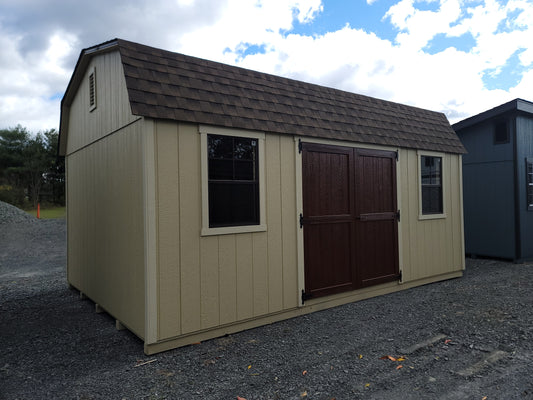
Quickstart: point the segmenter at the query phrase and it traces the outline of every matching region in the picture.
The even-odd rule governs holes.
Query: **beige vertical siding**
[[[180,124],[158,121],[155,128],[157,148],[157,177],[159,304],[159,340],[166,339],[274,313],[297,306],[296,233],[295,219],[296,207],[294,184],[294,143],[292,138],[268,134],[265,145],[265,158],[266,206],[267,231],[209,236],[201,236],[201,187],[200,136],[196,125]]]
[[[401,240],[400,244],[402,257],[400,264],[403,271],[403,281],[407,282],[464,270],[464,252],[462,218],[462,197],[461,155],[443,154],[444,218],[426,219],[419,219],[419,196],[420,174],[418,170],[418,153],[413,150],[401,150],[398,174],[399,180],[399,192],[401,199],[401,221],[399,225]]]
[[[155,125],[156,139],[158,242],[159,310],[159,341],[190,335],[221,327],[247,323],[253,319],[290,313],[297,315],[307,311],[298,309],[297,200],[298,196],[297,169],[301,164],[295,151],[295,140],[289,136],[267,134],[265,141],[265,170],[266,194],[266,231],[208,236],[201,236],[201,176],[200,137],[197,126],[158,121]],[[418,153],[411,150],[400,150],[400,160],[398,164],[398,195],[402,216],[399,228],[401,265],[405,287],[416,281],[424,283],[455,273],[464,267],[462,236],[462,209],[460,185],[460,156],[444,155],[443,168],[446,218],[419,220]],[[318,308],[329,303],[338,304],[344,299],[397,290],[392,283],[375,289],[365,289],[360,295],[348,293],[310,301],[305,307]]]
[[[301,164],[293,136],[267,134],[265,141],[266,231],[217,235],[201,236],[201,141],[197,126],[158,121],[155,125],[157,178],[157,252],[159,284],[158,301],[159,343],[154,343],[145,348],[150,353],[218,335],[361,299],[460,275],[464,266],[462,224],[461,157],[456,155],[443,155],[443,162],[445,218],[419,219],[419,176],[417,151],[401,149],[397,170],[398,204],[401,209],[401,221],[399,225],[400,267],[403,271],[403,285],[393,282],[352,292],[311,300],[299,308],[299,269],[303,265],[299,259],[297,242],[301,239],[297,222],[297,210],[301,210],[301,183],[299,179]],[[338,144],[338,142],[315,140],[322,143]]]
[[[155,154],[159,156],[155,157],[155,173],[156,183],[153,188],[156,192],[156,220],[168,220],[175,221],[175,225],[156,222],[157,226],[155,242],[157,251],[156,262],[167,267],[156,270],[157,287],[155,297],[159,295],[165,298],[173,298],[179,302],[179,284],[180,280],[179,267],[180,247],[173,241],[180,238],[180,227],[179,210],[175,201],[179,196],[179,181],[177,173],[179,167],[178,148],[178,138],[176,126],[174,130],[160,130],[155,137]],[[158,331],[166,332],[165,328],[173,332],[180,329],[179,323],[180,321],[174,308],[167,303],[159,303]],[[160,325],[160,319],[167,320],[166,324]],[[163,159],[168,161],[165,164],[158,161]],[[162,252],[161,249],[168,249]]]
[[[273,312],[283,310],[283,285],[282,238],[281,187],[281,152],[280,137],[277,135],[267,135],[266,140],[266,169],[267,173],[266,180],[266,190],[268,197],[266,206],[267,210],[267,224],[268,228],[267,235],[267,242],[268,256],[267,260],[268,282],[268,311]]]
[[[99,55],[92,59],[87,69],[70,107],[69,116],[68,138],[62,137],[62,140],[67,139],[67,155],[135,121],[138,117],[132,115],[127,93],[121,60],[118,52],[111,52]],[[96,72],[96,107],[93,111],[89,111],[89,89],[88,78],[93,68]]]
[[[280,165],[282,166],[280,171],[281,195],[281,230],[280,234],[282,251],[282,289],[283,309],[290,309],[298,306],[298,300],[299,296],[298,287],[298,272],[297,225],[296,174],[296,166],[295,143],[293,137],[287,136],[280,136]]]
[[[179,243],[180,249],[180,299],[181,333],[187,333],[202,329],[202,303],[201,299],[202,291],[201,277],[206,271],[201,271],[200,258],[201,251],[212,251],[211,247],[202,249],[199,235],[201,223],[201,202],[199,137],[196,126],[180,126],[178,138],[179,154],[179,168],[178,173],[180,185],[179,197],[176,201],[180,214],[180,235],[181,239]],[[159,160],[161,164],[165,160]],[[163,224],[162,219],[158,223]],[[162,325],[167,321],[161,321]]]
[[[252,262],[253,252],[253,239],[251,233],[238,235],[236,237],[236,241],[237,257],[236,261],[237,273],[237,280],[236,282],[237,288],[236,292],[237,296],[237,320],[243,320],[253,317],[253,293],[252,289],[253,285],[253,270],[249,267]]]
[[[299,181],[301,162],[292,136],[267,134],[265,140],[265,169],[263,178],[266,188],[266,231],[202,236],[201,138],[198,125],[158,121],[138,121],[75,152],[68,156],[69,236],[69,281],[106,309],[142,338],[146,338],[145,292],[146,286],[145,263],[149,275],[155,277],[149,292],[157,316],[149,316],[155,328],[146,340],[149,352],[208,337],[211,330],[213,335],[284,318],[400,289],[401,285],[391,283],[353,292],[311,300],[299,308],[299,277],[302,264],[298,257],[298,236],[297,214],[301,208],[301,189]],[[443,155],[445,218],[419,219],[419,189],[418,152],[402,149],[397,169],[398,203],[402,213],[399,228],[400,262],[405,288],[451,276],[464,268],[462,225],[461,156]],[[154,229],[153,256],[145,259],[147,223]],[[153,203],[153,218],[143,219],[147,206],[147,195]],[[148,175],[141,161],[154,163]],[[145,153],[149,146],[154,153],[148,159]]]
[[[144,337],[144,225],[143,221],[142,174],[142,125],[139,121],[67,156],[68,202],[67,213],[68,229],[68,282],[83,292],[140,337]]]
[[[231,255],[230,248],[223,248],[219,249],[219,239],[216,237],[207,237],[202,240],[202,251],[200,255],[201,273],[201,302],[200,306],[201,312],[201,318],[200,327],[207,328],[218,325],[220,320],[228,319],[228,317],[224,318],[224,311],[231,313],[231,303],[224,294],[224,280],[230,280],[231,275],[231,265],[228,269],[228,259]],[[223,315],[222,318],[219,318],[220,311]],[[227,287],[231,290],[232,284]],[[219,296],[222,300],[219,304]],[[230,276],[224,276],[229,273]],[[227,246],[231,246],[230,242]]]

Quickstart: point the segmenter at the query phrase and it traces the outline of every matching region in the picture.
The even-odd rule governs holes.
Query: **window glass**
[[[208,153],[209,159],[233,159],[233,142],[229,137],[217,135],[208,135]]]
[[[234,138],[234,151],[235,159],[244,160],[254,160],[255,156],[254,150],[257,146],[257,141],[253,139],[243,138]]]
[[[250,225],[259,225],[259,188],[257,139],[217,135],[208,135],[208,164],[209,216],[209,227],[220,227]]]
[[[220,180],[229,179],[229,180],[233,179],[233,160],[229,159],[209,159],[209,179],[215,179]]]
[[[509,143],[509,135],[508,126],[506,121],[497,121],[494,125],[494,144],[502,144]]]
[[[439,214],[443,213],[442,188],[442,157],[426,156],[421,156],[421,180],[422,214]]]

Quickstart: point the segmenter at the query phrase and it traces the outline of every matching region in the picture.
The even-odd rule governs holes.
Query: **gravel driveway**
[[[129,332],[115,330],[114,319],[104,313],[96,314],[93,302],[79,299],[79,293],[68,288],[65,276],[65,220],[35,220],[0,202],[0,399],[238,399],[344,399],[533,399],[533,264],[515,264],[490,260],[467,260],[467,269],[463,278],[428,285],[343,306],[148,357],[144,355],[142,342]]]

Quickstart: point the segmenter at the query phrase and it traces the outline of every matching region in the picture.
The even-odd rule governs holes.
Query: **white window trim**
[[[265,164],[265,132],[248,131],[233,129],[210,126],[200,125],[199,129],[200,139],[201,161],[201,177],[202,199],[202,223],[201,236],[231,234],[267,231],[266,219]],[[250,138],[256,139],[258,143],[259,189],[260,223],[255,225],[220,227],[213,228],[209,227],[209,204],[207,138],[208,134]]]
[[[417,175],[418,197],[419,211],[418,220],[427,220],[440,219],[447,218],[446,211],[447,186],[446,183],[445,168],[446,158],[444,153],[435,152],[427,151],[422,151],[418,150],[417,153]],[[439,157],[442,159],[441,168],[442,199],[443,212],[438,214],[423,214],[422,209],[422,191],[421,168],[421,157],[423,156]]]

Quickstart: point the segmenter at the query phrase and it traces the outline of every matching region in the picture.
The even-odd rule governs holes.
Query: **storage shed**
[[[67,157],[68,282],[143,340],[145,353],[149,354],[354,301],[463,275],[464,263],[461,162],[463,146],[443,114],[174,53],[118,39],[82,50],[61,105],[60,153]]]
[[[533,259],[533,103],[519,98],[452,125],[469,153],[463,156],[463,164],[465,228],[465,241],[466,253],[475,256],[485,256],[520,261]]]

